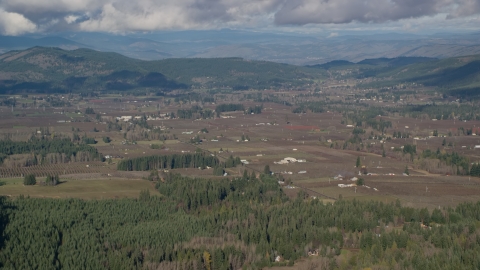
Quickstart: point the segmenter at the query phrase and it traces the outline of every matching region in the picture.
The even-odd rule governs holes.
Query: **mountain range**
[[[144,60],[156,60],[170,58],[202,58],[239,57],[250,60],[256,60],[303,65],[311,65],[320,64],[335,60],[345,60],[355,62],[373,58],[420,57],[443,58],[476,54],[480,54],[480,33],[439,34],[429,35],[401,34],[393,33],[389,34],[353,35],[330,36],[315,34],[274,32],[268,33],[254,31],[222,29],[220,30],[190,31],[180,31],[142,34],[118,35],[103,33],[58,33],[54,36],[30,35],[16,37],[0,36],[0,53],[12,50],[21,50],[36,46],[57,47],[68,50],[82,48],[87,48],[99,51],[110,52],[116,52],[129,57]]]
[[[315,80],[326,78],[325,70],[271,62],[246,60],[239,58],[172,58],[161,60],[146,61],[127,57],[117,53],[107,52],[101,52],[89,49],[64,50],[59,48],[41,47],[34,47],[26,50],[12,51],[0,55],[0,93],[33,92],[49,93],[54,92],[89,91],[125,91],[137,89],[156,91],[169,91],[177,89],[201,88],[260,89],[275,87],[293,89],[311,84]]]
[[[131,58],[114,52],[101,52],[85,48],[70,50],[47,47],[34,47],[24,50],[11,51],[0,55],[0,93],[36,92],[41,93],[61,92],[122,91],[151,91],[159,94],[181,89],[216,89],[220,88],[236,90],[259,89],[302,89],[311,88],[316,83],[329,79],[356,79],[359,87],[387,87],[409,82],[434,87],[443,92],[455,95],[477,96],[480,88],[480,54],[446,58],[442,59],[423,57],[373,58],[355,62],[337,60],[318,65],[302,66],[232,57],[228,58],[172,58],[148,61]]]

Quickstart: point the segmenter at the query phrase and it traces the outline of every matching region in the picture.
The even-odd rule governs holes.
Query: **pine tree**
[[[264,170],[264,174],[270,175],[271,173],[269,165],[265,165]]]
[[[249,178],[247,170],[244,170],[242,179],[244,180],[248,180]]]
[[[356,166],[358,169],[361,165],[361,161],[359,156],[358,155],[356,162]]]

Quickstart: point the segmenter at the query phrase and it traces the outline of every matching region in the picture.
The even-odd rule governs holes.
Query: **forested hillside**
[[[365,87],[375,87],[390,86],[403,83],[415,83],[429,86],[438,87],[443,93],[464,97],[478,96],[480,84],[480,55],[468,56],[427,61],[388,69],[372,70],[362,73],[358,76],[367,78],[371,76],[375,78],[374,82],[363,85]]]
[[[398,203],[365,202],[340,200],[332,204],[325,204],[319,200],[307,198],[301,191],[296,199],[287,199],[275,178],[264,175],[259,179],[226,179],[222,180],[192,179],[171,174],[156,186],[162,196],[153,196],[145,191],[136,199],[102,200],[98,201],[39,199],[21,197],[15,200],[2,198],[0,204],[2,239],[1,243],[0,264],[5,269],[255,269],[273,265],[293,265],[294,261],[311,253],[317,254],[323,269],[361,269],[365,267],[392,269],[478,269],[480,265],[480,203],[464,203],[453,209],[436,209],[432,211],[403,207]]]
[[[176,89],[202,88],[261,89],[275,87],[295,87],[307,85],[316,79],[325,77],[324,71],[290,65],[261,61],[247,61],[240,58],[221,58],[171,59],[152,61],[144,61],[130,58],[114,53],[100,52],[88,49],[80,49],[69,51],[53,48],[34,47],[23,51],[13,51],[0,55],[0,93],[38,92],[36,93],[103,91],[131,91],[140,89],[154,91],[170,91]]]

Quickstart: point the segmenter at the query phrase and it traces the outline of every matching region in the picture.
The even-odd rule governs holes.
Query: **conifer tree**
[[[29,174],[24,177],[24,185],[35,185],[36,183],[36,178],[34,174]]]

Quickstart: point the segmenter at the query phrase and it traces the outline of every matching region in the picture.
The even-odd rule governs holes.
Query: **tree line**
[[[218,118],[222,112],[239,111],[244,111],[245,109],[244,105],[243,104],[239,104],[230,103],[226,104],[221,104],[216,106],[215,111],[217,115]]]
[[[204,119],[213,118],[214,114],[212,110],[208,109],[204,109],[197,105],[193,105],[190,109],[181,109],[177,110],[177,114],[176,116],[181,119]]]
[[[209,167],[215,167],[220,164],[219,160],[216,156],[212,156],[204,153],[188,153],[184,154],[156,155],[133,158],[124,159],[118,162],[117,167],[118,170],[127,171],[146,171],[158,169],[167,169],[190,168],[200,168],[204,169],[208,166]]]

